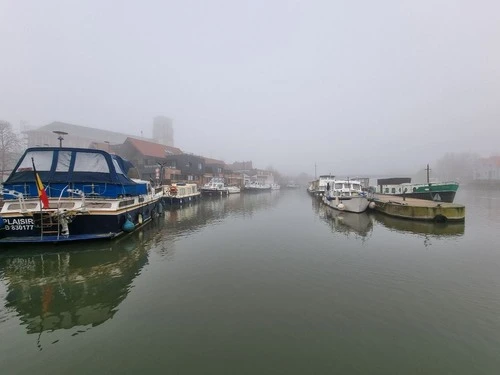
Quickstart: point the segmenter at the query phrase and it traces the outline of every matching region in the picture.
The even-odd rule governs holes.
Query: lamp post
[[[52,132],[58,135],[59,145],[61,149],[62,147],[62,141],[64,140],[63,135],[67,135],[68,133],[63,131],[59,131],[57,130]]]
[[[157,162],[157,166],[159,167],[159,177],[158,175],[157,180],[159,180],[159,185],[161,186],[163,185],[163,181],[164,169],[166,163],[163,163]]]

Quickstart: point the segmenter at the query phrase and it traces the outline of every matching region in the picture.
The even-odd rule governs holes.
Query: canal
[[[168,211],[144,228],[115,242],[101,242],[38,248],[2,248],[0,252],[0,366],[2,374],[97,373],[256,374],[497,374],[500,370],[500,192],[459,189],[455,202],[466,204],[466,224],[434,224],[403,221],[376,214],[340,214],[315,203],[303,189],[211,199],[177,210]]]

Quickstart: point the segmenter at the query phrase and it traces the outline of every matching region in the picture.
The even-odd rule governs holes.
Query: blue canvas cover
[[[34,165],[49,197],[69,196],[68,188],[82,190],[86,196],[94,197],[115,198],[121,196],[134,196],[146,193],[146,186],[135,182],[127,176],[127,171],[131,167],[131,163],[117,155],[112,155],[103,150],[65,147],[34,147],[26,150],[9,177],[4,183],[4,189],[18,191],[26,197],[37,197],[38,193],[35,183]],[[11,194],[4,194],[5,199],[13,198]]]

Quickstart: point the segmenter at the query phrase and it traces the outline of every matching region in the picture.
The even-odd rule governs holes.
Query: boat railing
[[[68,184],[66,187],[62,189],[61,193],[58,200],[58,209],[60,206],[60,202],[65,189],[67,193],[76,195],[81,197],[82,202],[81,205],[81,210],[84,211],[86,210],[86,206],[85,199],[86,195],[85,194],[82,190],[78,189],[70,188]]]
[[[2,189],[2,195],[11,195],[15,197],[19,202],[20,207],[20,211],[23,213],[26,213],[27,211],[26,207],[25,202],[24,194],[19,192],[15,190],[7,189]]]

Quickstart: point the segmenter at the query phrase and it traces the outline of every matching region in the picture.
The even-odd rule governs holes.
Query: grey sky
[[[350,174],[413,171],[449,151],[476,151],[486,156],[499,151],[500,125],[500,1],[260,1],[215,0],[209,1],[40,1],[0,0],[0,118],[17,125],[22,119],[34,126],[44,125],[55,120],[137,134],[150,135],[152,118],[158,114],[174,118],[175,144],[184,150],[226,160],[252,160],[261,168],[271,165],[285,173],[314,172],[314,162],[318,164],[318,173]]]

